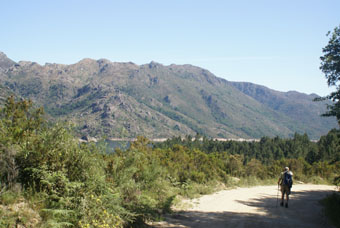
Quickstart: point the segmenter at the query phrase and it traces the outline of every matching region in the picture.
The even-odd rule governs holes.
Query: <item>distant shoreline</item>
[[[213,139],[208,139],[210,140],[224,142],[230,141],[243,142],[260,142],[261,139],[253,139],[235,138],[211,138]],[[137,138],[107,138],[107,140],[114,142],[132,142],[137,141]],[[168,140],[171,140],[171,138],[151,138],[153,139],[148,138],[149,141],[154,142],[164,142]],[[86,141],[86,139],[79,139],[80,142],[98,142],[98,139],[94,137],[88,137]],[[318,142],[318,140],[309,140],[312,142]],[[194,141],[197,139],[194,137],[193,136],[192,141]],[[187,139],[183,137],[180,139],[184,140]],[[200,138],[199,141],[203,141],[203,138]]]
[[[212,140],[217,141],[231,141],[248,142],[258,142],[261,140],[259,139],[253,139],[235,138],[212,138]],[[108,140],[113,141],[132,141],[132,142],[137,140],[137,138],[108,138]],[[155,142],[164,142],[172,138],[152,138],[154,139],[149,139],[150,141]],[[199,141],[202,141],[203,139],[204,138],[200,138]],[[196,140],[195,139],[193,136],[192,141]],[[183,141],[186,138],[182,138]]]

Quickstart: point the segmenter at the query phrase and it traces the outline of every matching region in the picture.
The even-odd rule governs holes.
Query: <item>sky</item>
[[[35,0],[2,0],[0,4],[0,50],[14,61],[26,60],[41,63],[54,63],[73,64],[84,58],[100,59],[105,58],[115,62],[133,62],[137,64],[143,64],[155,61],[165,65],[174,64],[190,64],[204,68],[221,78],[231,81],[244,81],[262,85],[284,92],[293,90],[309,94],[315,93],[324,97],[336,88],[328,88],[324,74],[319,69],[322,49],[328,42],[327,32],[340,25],[340,0],[288,0],[284,1],[272,0],[241,0],[235,1],[223,0],[105,0],[88,1],[84,0],[60,0],[56,1],[46,0],[39,1]]]

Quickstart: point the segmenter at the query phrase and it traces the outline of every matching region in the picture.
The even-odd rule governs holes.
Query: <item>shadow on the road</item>
[[[312,228],[331,227],[322,212],[322,207],[319,202],[323,198],[327,195],[332,193],[333,191],[321,191],[292,192],[289,204],[289,209],[279,206],[280,198],[279,194],[279,200],[271,195],[264,195],[260,198],[252,199],[249,201],[237,201],[239,204],[248,206],[255,210],[255,213],[238,213],[226,211],[224,212],[209,212],[187,211],[176,212],[175,214],[165,216],[168,223],[154,226],[155,227],[189,227],[194,228],[213,227],[217,228],[224,227],[252,227],[257,228],[268,227],[272,228],[277,227],[291,228],[301,227]]]

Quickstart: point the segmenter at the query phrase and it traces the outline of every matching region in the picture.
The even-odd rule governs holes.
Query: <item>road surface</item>
[[[185,210],[177,211],[174,214],[165,216],[165,221],[152,224],[152,227],[159,228],[171,228],[175,227],[188,228],[264,228],[311,228],[332,227],[327,221],[322,212],[322,207],[319,202],[321,199],[335,191],[335,187],[324,185],[312,185],[302,184],[293,186],[289,204],[289,208],[281,207],[277,202],[277,196],[278,190],[277,186],[260,186],[248,188],[240,188],[229,190],[225,190],[190,201],[191,206]]]

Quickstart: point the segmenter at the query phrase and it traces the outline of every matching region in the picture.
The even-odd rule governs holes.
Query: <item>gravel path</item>
[[[172,215],[166,216],[165,222],[160,222],[152,225],[156,228],[176,227],[215,228],[243,228],[247,227],[256,228],[281,228],[291,228],[304,227],[309,228],[332,227],[327,222],[322,212],[322,207],[319,202],[323,198],[327,195],[335,191],[335,187],[324,185],[310,185],[302,184],[293,186],[289,204],[289,208],[280,207],[277,203],[277,196],[278,190],[277,186],[260,186],[248,188],[240,188],[229,190],[225,190],[190,201],[192,206],[185,210],[178,211]]]

